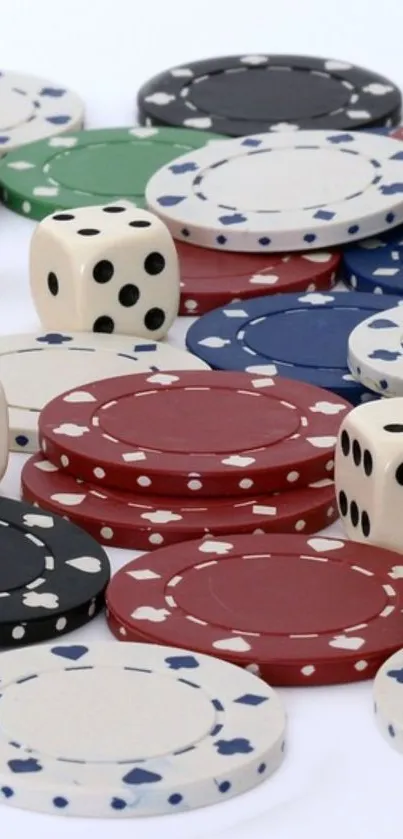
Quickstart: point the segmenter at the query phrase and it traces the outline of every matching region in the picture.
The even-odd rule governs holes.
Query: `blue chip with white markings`
[[[373,394],[353,377],[347,365],[348,335],[361,321],[388,308],[392,299],[397,307],[400,298],[383,298],[371,294],[310,292],[305,294],[284,294],[237,302],[208,313],[196,321],[189,329],[186,338],[187,348],[215,369],[244,371],[265,376],[280,376],[309,383],[330,390],[354,404],[374,398]]]
[[[403,224],[397,227],[372,238],[364,239],[353,246],[346,248],[343,255],[343,269],[345,282],[355,290],[380,294],[393,294],[398,295],[403,294]]]
[[[2,655],[0,666],[1,692],[0,715],[0,802],[5,804],[55,815],[125,818],[182,812],[224,801],[251,789],[269,777],[283,762],[286,720],[282,704],[274,690],[250,672],[216,658],[175,648],[148,644],[102,642],[87,644],[77,642],[23,649]],[[153,607],[144,605],[143,612],[149,617]]]

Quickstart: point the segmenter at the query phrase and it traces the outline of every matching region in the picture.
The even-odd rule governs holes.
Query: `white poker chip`
[[[0,154],[37,140],[64,132],[77,130],[82,127],[84,118],[84,104],[78,95],[62,86],[41,78],[7,71],[0,71]]]
[[[348,344],[348,365],[351,372],[358,380],[368,388],[383,396],[390,397],[403,396],[403,301],[399,305],[371,316],[358,325],[350,334]]]
[[[391,746],[403,754],[403,650],[399,650],[388,659],[379,670],[376,676],[373,689],[375,714],[378,727]]]
[[[146,190],[147,206],[163,219],[176,239],[219,250],[272,252],[316,249],[357,240],[396,226],[403,220],[403,152],[394,139],[371,133],[323,131],[322,130],[258,134],[209,145],[177,158],[158,170],[149,180]]]
[[[50,645],[4,653],[0,662],[1,693],[0,712],[0,801],[11,806],[52,814],[94,817],[134,817],[175,813],[224,801],[250,789],[269,777],[283,761],[286,717],[278,695],[269,686],[248,671],[212,657],[174,648],[154,645],[108,642],[90,644]]]
[[[78,333],[41,333],[0,336],[0,380],[5,391],[9,412],[9,451],[35,452],[39,449],[37,431],[39,413],[50,400],[67,390],[102,379],[151,371],[209,369],[207,364],[190,353],[163,343],[130,336],[82,332]]]

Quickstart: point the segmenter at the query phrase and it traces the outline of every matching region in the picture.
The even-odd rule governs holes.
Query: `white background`
[[[403,88],[403,0],[309,0],[213,0],[92,0],[11,0],[0,4],[0,60],[2,68],[41,75],[74,88],[87,103],[87,127],[125,126],[133,122],[135,93],[144,80],[170,66],[220,54],[279,52],[310,54],[347,60],[386,74]],[[93,822],[27,813],[0,806],[0,832],[8,839],[27,835],[32,839],[83,839],[90,834],[105,839],[113,832],[114,839],[205,839],[216,836],[225,839],[334,839],[378,839],[401,830],[403,758],[392,751],[376,731],[372,713],[371,683],[330,688],[280,690],[288,715],[288,754],[281,770],[260,787],[238,799],[189,814],[144,820]],[[28,246],[34,224],[0,207],[0,333],[36,330],[39,326],[29,297],[27,268]],[[14,455],[0,491],[18,498],[20,467],[24,457]],[[102,638],[113,642],[101,617],[75,636],[82,639]],[[109,551],[115,570],[125,563],[134,552]],[[172,329],[170,340],[180,346],[187,324],[182,320]]]

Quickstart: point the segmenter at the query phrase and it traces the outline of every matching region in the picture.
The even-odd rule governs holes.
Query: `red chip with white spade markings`
[[[193,371],[138,374],[95,382],[56,397],[41,412],[39,423],[40,446],[48,459],[68,472],[88,482],[146,494],[174,495],[198,497],[223,495],[248,496],[304,486],[332,476],[334,447],[341,422],[351,406],[341,398],[317,387],[298,382],[237,372]]]
[[[269,534],[250,536],[239,535],[188,542],[145,555],[127,564],[111,580],[106,595],[110,628],[121,641],[145,640],[199,651],[248,667],[273,685],[315,685],[355,681],[372,678],[383,661],[403,644],[403,556],[379,548],[317,535],[311,536]]]
[[[307,487],[284,493],[262,496],[195,499],[160,496],[144,496],[89,484],[75,478],[37,454],[33,456],[24,464],[21,475],[22,492],[24,499],[69,519],[82,527],[104,545],[141,550],[151,550],[188,539],[202,538],[208,535],[218,536],[233,531],[236,523],[237,533],[294,532],[314,533],[331,524],[337,517],[333,480],[329,478]]]

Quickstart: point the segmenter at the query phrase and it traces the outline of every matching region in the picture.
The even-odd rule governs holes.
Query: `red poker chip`
[[[314,685],[357,681],[373,677],[384,660],[403,644],[403,568],[401,555],[375,547],[317,535],[311,536],[269,534],[250,536],[241,535],[187,542],[146,555],[127,564],[111,579],[106,596],[110,628],[118,638],[129,641],[141,639],[203,652],[251,669],[273,685]]]
[[[253,495],[304,486],[332,476],[334,449],[340,424],[351,406],[338,396],[314,386],[277,377],[273,378],[235,372],[192,371],[138,374],[99,381],[56,397],[41,412],[39,423],[40,444],[48,459],[68,472],[88,482],[146,494],[190,496]]]
[[[235,300],[244,299],[271,293],[327,290],[334,285],[341,257],[339,253],[326,251],[296,254],[247,254],[226,252],[203,248],[177,241],[176,246],[180,262],[181,284],[180,315],[199,315]]]
[[[294,532],[312,533],[324,528],[337,519],[333,480],[328,479],[306,488],[270,496],[258,496],[245,499],[235,498],[215,498],[196,501],[171,497],[135,495],[107,488],[101,488],[73,478],[38,454],[26,461],[21,474],[22,497],[44,509],[68,518],[86,530],[99,541],[110,546],[140,550],[150,550],[189,539],[202,538],[208,535],[218,536],[233,532],[235,526],[237,533]]]

